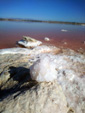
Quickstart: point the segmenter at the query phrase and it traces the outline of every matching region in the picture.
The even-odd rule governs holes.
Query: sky
[[[0,18],[19,18],[28,19],[45,20],[62,21],[74,22],[78,22],[85,23],[85,0],[0,0]]]

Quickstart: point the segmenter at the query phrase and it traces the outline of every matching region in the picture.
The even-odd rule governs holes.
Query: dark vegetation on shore
[[[84,25],[85,27],[85,23],[72,22],[68,22],[60,21],[50,21],[38,20],[26,19],[19,19],[7,18],[0,18],[0,21],[16,21],[20,22],[18,21],[27,22],[36,22],[49,23],[62,24],[66,24],[79,25]]]

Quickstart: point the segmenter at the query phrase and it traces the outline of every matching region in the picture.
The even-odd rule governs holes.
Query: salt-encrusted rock
[[[45,37],[44,39],[45,41],[49,41],[51,40],[47,37]]]
[[[85,57],[82,55],[77,54],[74,56],[75,55],[70,55],[70,56],[63,54],[65,55],[60,54],[58,55],[44,54],[39,58],[41,59],[37,60],[32,66],[31,65],[30,72],[32,79],[38,81],[36,82],[41,82],[43,81],[48,82],[51,81],[52,83],[55,78],[61,86],[67,99],[68,105],[71,109],[72,110],[76,113],[84,113],[85,111],[85,99],[84,101],[85,95],[85,89],[84,91],[85,83],[84,85],[85,81]]]
[[[23,68],[26,67],[24,68],[29,68],[30,66],[31,65],[40,58],[41,55],[42,57],[42,54],[47,53],[59,53],[60,49],[52,46],[48,46],[42,45],[44,46],[39,46],[34,48],[34,49],[21,48],[17,48],[1,49],[0,52],[0,85],[1,89],[6,90],[4,89],[9,89],[13,87],[19,83],[15,81],[12,79],[17,77],[14,76],[17,76],[18,78],[18,74],[19,76],[20,74],[19,79],[23,78],[22,75],[23,77],[23,73],[29,69],[25,69]],[[14,68],[11,68],[12,66]],[[23,72],[23,69],[25,70]],[[13,78],[11,78],[12,75]],[[30,72],[25,72],[28,73]],[[10,74],[12,73],[13,75]],[[13,73],[12,71],[13,69]],[[10,70],[11,69],[11,72]]]
[[[9,54],[30,54],[31,50],[26,48],[8,48],[6,49],[0,49],[0,55]]]
[[[42,53],[54,53],[55,54],[60,52],[61,50],[61,49],[54,46],[50,46],[43,45],[39,46],[38,46],[32,49],[24,48],[18,48],[20,47],[16,48],[12,48],[2,49],[0,51],[0,55],[11,54],[27,54],[32,56]]]
[[[67,113],[68,110],[67,105],[66,99],[63,93],[62,88],[58,85],[56,81],[52,82],[54,83],[49,82],[51,83],[43,83],[37,84],[32,87],[29,86],[27,89],[22,91],[22,93],[19,92],[15,93],[7,98],[2,102],[0,102],[0,107],[1,105],[0,112],[3,113]]]
[[[25,40],[29,42],[29,41],[31,42],[35,42],[39,41],[35,39],[28,36],[23,36],[23,40]]]
[[[23,36],[23,40],[18,41],[18,44],[21,45],[25,47],[30,47],[28,48],[33,47],[34,47],[38,46],[42,44],[42,42],[32,38],[27,36]]]
[[[57,79],[56,65],[55,64],[50,58],[47,54],[46,56],[42,56],[42,58],[41,58],[34,63],[30,68],[30,72],[32,80],[36,80],[38,82],[47,82],[51,81],[51,82],[56,79]]]
[[[37,54],[50,53],[56,54],[61,52],[61,49],[54,46],[49,46],[44,45],[36,47],[35,47],[32,52],[33,57],[36,53]]]
[[[84,113],[85,111],[85,58],[84,54],[76,53],[75,51],[68,49],[63,49],[61,50],[58,48],[53,47],[49,46],[38,46],[40,47],[36,47],[33,49],[29,49],[24,52],[24,48],[19,49],[15,48],[11,49],[0,50],[0,112],[3,113],[15,113],[19,112],[21,113],[29,111],[29,113],[42,113],[46,111],[46,113],[50,113],[51,112],[47,112],[47,110],[53,111],[51,113],[55,113],[55,109],[57,113]],[[33,64],[39,60],[41,61],[42,58],[46,58],[49,57],[48,59],[51,61],[49,64],[53,64],[56,69],[57,80],[49,82],[37,83],[36,82],[31,80],[30,72],[29,69]],[[66,104],[68,107],[68,112],[66,106]],[[38,112],[41,110],[43,112]],[[43,67],[41,66],[40,70]],[[55,54],[57,55],[53,55],[53,53]],[[62,90],[59,89],[63,88],[62,89]],[[39,108],[39,110],[36,109]],[[47,72],[48,68],[46,71]],[[59,104],[58,102],[59,99]],[[56,105],[54,104],[57,103]]]

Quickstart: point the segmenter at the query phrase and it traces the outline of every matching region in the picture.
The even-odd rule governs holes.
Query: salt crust
[[[30,68],[30,72],[32,76],[32,79],[37,81],[39,82],[44,81],[48,81],[46,82],[51,81],[52,81],[58,77],[60,72],[64,71],[66,71],[64,72],[68,74],[69,73],[72,75],[68,76],[69,81],[70,80],[73,80],[76,75],[75,71],[71,69],[71,67],[73,64],[74,63],[78,62],[83,63],[85,62],[85,58],[84,60],[83,57],[81,55],[77,56],[71,56],[61,55],[57,55],[43,54],[42,56],[38,56],[40,57]],[[74,68],[75,70],[75,66],[73,66]]]
[[[38,46],[33,49],[23,48],[18,48],[20,47],[16,48],[10,48],[4,49],[0,49],[0,55],[9,54],[28,54],[29,55],[30,53],[31,56],[42,53],[46,52],[50,52],[55,50],[58,49],[60,48],[58,48],[53,46],[49,46],[43,45],[42,46]]]
[[[85,62],[85,58],[84,60],[83,57],[81,55],[77,56],[73,56],[59,55],[43,54],[43,55],[38,57],[41,57],[36,60],[38,61],[34,60],[36,61],[30,68],[30,72],[32,76],[32,79],[37,81],[39,82],[44,81],[48,81],[46,82],[51,81],[52,81],[58,77],[60,72],[64,71],[68,74],[69,73],[72,75],[67,77],[69,78],[67,79],[72,80],[76,75],[75,71],[71,69],[71,67],[73,64],[74,63],[78,62],[83,63]],[[75,70],[75,66],[73,66],[74,68]],[[54,77],[55,76],[57,77]]]
[[[30,54],[31,50],[26,48],[8,48],[6,49],[0,49],[0,55],[9,54]]]
[[[14,48],[4,49],[0,50],[0,55],[7,54],[30,54],[34,59],[34,64],[30,67],[30,71],[32,79],[37,81],[39,82],[43,81],[47,82],[51,81],[51,82],[56,79],[57,81],[61,86],[63,90],[67,100],[68,104],[68,106],[74,109],[75,113],[85,113],[85,74],[84,76],[85,70],[85,59],[84,55],[74,54],[70,55],[62,54],[54,55],[48,54],[44,54],[46,50],[46,52],[50,52],[57,48],[54,47],[43,46],[37,47],[31,50],[32,49],[18,48]]]
[[[23,45],[25,47],[35,47],[43,43],[40,41],[32,42],[28,42],[24,40],[20,40],[22,41],[18,41],[18,44]]]
[[[44,39],[45,41],[49,41],[51,40],[47,37],[45,37]]]
[[[31,78],[34,80],[39,81],[37,82],[48,81],[46,82],[53,81],[55,79],[57,79],[57,73],[55,68],[55,64],[51,61],[49,56],[42,56],[42,58],[35,62],[34,65],[33,64],[30,68]]]
[[[73,56],[73,55],[70,56],[61,54],[59,55],[43,54],[42,56],[38,56],[40,57],[30,68],[30,72],[32,79],[37,81],[38,82],[43,82],[41,81],[47,82],[51,81],[51,82],[56,79],[61,86],[67,99],[68,105],[70,107],[73,109],[74,109],[75,113],[85,113],[82,111],[85,111],[85,103],[84,99],[85,95],[85,74],[84,76],[85,70],[84,71],[83,67],[79,66],[82,64],[85,68],[85,59],[83,55],[77,55]],[[81,72],[78,71],[81,70]]]

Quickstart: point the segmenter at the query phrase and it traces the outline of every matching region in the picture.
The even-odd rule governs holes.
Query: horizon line
[[[85,27],[85,23],[78,22],[74,22],[64,21],[60,21],[46,20],[42,20],[30,19],[16,18],[0,18],[0,21],[16,21],[20,22],[18,21],[29,22],[36,22],[49,23],[61,24],[65,24],[78,25],[84,25]]]

